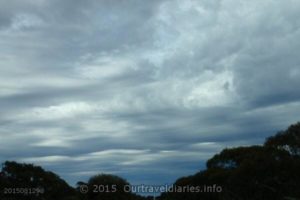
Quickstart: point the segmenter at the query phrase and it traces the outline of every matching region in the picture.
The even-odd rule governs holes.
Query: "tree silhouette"
[[[143,198],[133,194],[131,192],[127,191],[126,186],[130,186],[130,184],[124,179],[117,176],[106,174],[101,174],[94,176],[89,179],[88,183],[80,182],[77,183],[78,187],[79,193],[82,186],[89,188],[87,193],[82,195],[82,199],[95,200],[137,200]]]
[[[39,199],[58,199],[56,200],[65,199],[68,197],[72,197],[76,196],[76,191],[72,188],[63,180],[59,178],[59,176],[51,172],[43,170],[41,167],[30,164],[22,164],[14,162],[7,161],[3,164],[0,179],[0,190],[2,191],[0,195],[1,199],[28,199],[32,200]],[[11,188],[12,191],[18,189],[18,191],[9,192],[9,194],[4,194],[4,188]],[[29,192],[33,194],[26,194],[25,190],[34,190],[34,191]],[[24,191],[20,191],[21,188]]]
[[[263,146],[255,146],[241,147],[226,149],[217,154],[207,161],[207,169],[192,176],[180,178],[175,183],[175,185],[191,186],[215,184],[221,185],[223,189],[221,193],[175,193],[170,192],[162,194],[160,198],[164,200],[173,199],[173,200],[186,199],[190,200],[197,199],[221,199],[219,200],[234,199],[250,200],[271,199],[275,200],[284,199],[300,199],[300,154],[300,123],[291,126],[285,131],[280,132],[274,136],[267,139]]]
[[[265,143],[265,146],[284,150],[290,153],[291,155],[296,156],[300,156],[300,122],[297,122],[299,123],[290,126],[287,130],[279,132],[274,136],[268,138]]]

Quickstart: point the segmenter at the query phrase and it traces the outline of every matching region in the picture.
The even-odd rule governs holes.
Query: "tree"
[[[125,186],[129,186],[129,184],[126,180],[121,178],[117,176],[105,174],[100,174],[95,176],[94,176],[89,179],[88,183],[80,182],[78,182],[78,189],[80,190],[82,186],[87,186],[88,190],[87,194],[83,195],[83,199],[94,200],[126,200],[135,199],[135,195],[134,195],[130,192],[128,192],[124,190]]]
[[[290,126],[287,130],[279,132],[274,136],[270,137],[266,140],[265,145],[267,147],[271,147],[284,150],[290,153],[291,155],[296,156],[300,156],[300,122]]]
[[[10,199],[28,199],[32,200],[45,199],[57,200],[64,199],[71,197],[76,197],[76,191],[57,175],[51,172],[45,170],[38,166],[35,166],[31,164],[22,164],[14,162],[7,161],[3,164],[0,179],[0,188],[2,192],[4,188],[11,188],[15,190],[18,189],[18,194],[4,194],[3,192],[0,194],[1,199],[9,198]],[[28,193],[24,190],[30,190],[35,190],[29,192],[33,194],[25,194]],[[21,188],[24,191],[20,191]]]
[[[192,186],[200,186],[213,184],[222,185],[222,193],[173,193],[169,192],[161,195],[160,200],[166,200],[170,199],[174,200],[185,199],[191,200],[202,199],[214,199],[218,200],[237,199],[250,200],[271,199],[275,200],[300,198],[300,154],[300,123],[291,126],[285,131],[283,131],[272,137],[268,138],[263,146],[255,146],[241,147],[226,149],[217,154],[207,161],[207,169],[192,176],[180,178],[175,182],[175,185]]]

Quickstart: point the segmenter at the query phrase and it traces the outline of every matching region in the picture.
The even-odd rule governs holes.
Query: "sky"
[[[265,138],[300,120],[300,0],[254,0],[250,1],[228,0],[79,0],[0,0],[0,161],[11,160],[36,164],[53,171],[73,185],[78,181],[86,181],[90,177],[102,172],[122,176],[133,184],[160,184],[171,183],[179,177],[193,174],[205,168],[205,161],[224,148],[245,145],[262,144]]]

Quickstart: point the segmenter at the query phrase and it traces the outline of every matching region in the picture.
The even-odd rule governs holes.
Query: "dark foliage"
[[[286,131],[282,131],[271,137],[266,140],[265,145],[266,146],[284,150],[288,152],[293,156],[300,156],[300,122],[297,122],[299,123],[290,126]]]
[[[215,185],[222,186],[222,192],[211,192],[189,193],[191,192],[181,193],[170,192],[161,195],[161,200],[180,200],[184,199],[191,200],[195,199],[238,200],[252,200],[271,199],[275,200],[290,199],[300,199],[300,158],[299,154],[300,150],[300,123],[291,126],[285,131],[279,133],[272,137],[268,138],[263,146],[258,146],[240,147],[229,149],[224,149],[223,151],[207,161],[207,169],[192,176],[178,179],[175,184],[187,186],[200,186]]]
[[[102,174],[91,177],[88,183],[79,182],[77,183],[78,187],[77,189],[80,194],[81,187],[86,187],[88,188],[88,192],[86,194],[82,194],[81,197],[82,199],[93,200],[125,200],[131,200],[138,199],[138,196],[135,195],[131,193],[124,190],[125,186],[129,186],[130,184],[125,180],[117,176],[104,174]]]
[[[1,192],[0,194],[1,200],[12,199],[10,200],[19,199],[31,200],[46,199],[54,199],[58,200],[63,199],[76,199],[76,191],[57,175],[51,172],[43,170],[41,167],[30,164],[21,164],[14,162],[10,162],[8,161],[3,164],[0,179],[0,188]]]

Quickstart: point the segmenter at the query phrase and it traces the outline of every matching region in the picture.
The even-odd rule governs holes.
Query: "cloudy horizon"
[[[198,1],[190,0],[119,1],[73,0],[14,0],[0,2],[0,161],[11,160],[33,163],[53,171],[73,185],[77,182],[99,173],[109,173],[122,176],[134,184],[160,184],[171,183],[179,177],[195,173],[205,167],[205,161],[224,148],[243,145],[262,144],[265,138],[300,120],[300,39],[300,1],[292,0],[281,1],[267,0],[263,1],[205,0]]]

